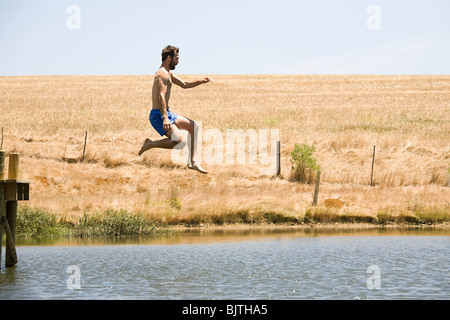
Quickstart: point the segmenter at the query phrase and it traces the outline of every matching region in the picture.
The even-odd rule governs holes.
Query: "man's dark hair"
[[[169,55],[170,56],[173,58],[174,58],[175,53],[179,53],[179,48],[178,48],[174,46],[168,45],[162,51],[162,61],[165,61]]]

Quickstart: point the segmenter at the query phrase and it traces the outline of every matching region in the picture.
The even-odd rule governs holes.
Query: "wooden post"
[[[6,203],[6,216],[2,216],[1,221],[6,237],[5,264],[6,267],[13,266],[17,263],[17,256],[15,248],[16,223],[17,209],[17,200],[9,201],[9,199]],[[10,153],[9,157],[8,176],[8,180],[19,180],[19,153]]]
[[[0,150],[0,219],[3,218],[4,214],[4,182],[1,180],[4,180],[5,176],[4,171],[5,155],[5,151],[4,150]],[[3,231],[3,227],[1,223],[0,225],[0,266],[1,268],[2,254],[2,245]]]
[[[4,184],[1,180],[0,182],[0,219],[3,219],[4,215]],[[3,227],[1,223],[0,226],[0,267],[1,269],[2,253],[2,249]]]
[[[5,171],[4,173],[5,165],[5,152],[4,150],[0,150],[0,180],[5,180]]]
[[[9,180],[19,180],[19,154],[17,153],[10,153],[9,158],[8,181]]]
[[[13,266],[17,263],[17,256],[15,248],[16,223],[17,209],[17,199],[11,200],[7,198],[6,205],[6,216],[1,216],[1,223],[3,227],[6,237],[5,264],[6,267]],[[8,176],[8,180],[19,180],[19,153],[10,153],[9,157]]]
[[[6,243],[5,266],[10,267],[18,263],[17,255],[15,247],[16,235],[16,222],[18,201],[29,200],[29,185],[32,181],[27,181],[19,180],[19,154],[11,153],[9,159],[9,166],[8,179],[0,180],[0,239],[4,231],[6,238]],[[4,168],[4,151],[0,151],[0,168]],[[0,251],[0,261],[1,259],[1,249]],[[0,242],[0,250],[1,248],[1,240]],[[6,176],[3,173],[3,178]]]
[[[450,167],[448,170],[448,187],[450,187]]]
[[[19,154],[17,153],[10,153],[9,156],[8,176],[8,180],[19,180]]]
[[[15,248],[16,223],[17,209],[17,201],[7,201],[6,206],[6,219],[3,215],[2,220],[2,224],[4,228],[6,236],[6,245],[5,262],[5,266],[9,267],[14,266],[17,262],[17,256]]]
[[[320,179],[321,171],[318,171],[317,174],[316,184],[314,193],[313,206],[316,206],[317,204],[319,189]]]
[[[374,167],[375,151],[375,146],[374,144],[373,155],[372,167],[371,174],[371,180],[370,185],[373,186],[373,175]]]
[[[85,141],[83,151],[83,155],[81,161],[82,162],[84,162],[85,156],[85,152],[87,140],[87,130],[85,133]]]
[[[280,141],[277,141],[277,176],[280,176],[281,174],[281,148]]]

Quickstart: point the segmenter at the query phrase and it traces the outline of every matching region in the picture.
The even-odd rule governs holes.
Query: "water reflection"
[[[278,238],[287,238],[329,236],[403,236],[407,235],[414,236],[443,236],[450,235],[450,228],[444,227],[370,227],[356,227],[346,226],[345,228],[337,227],[302,227],[294,226],[290,227],[278,226],[273,227],[269,226],[232,226],[223,228],[218,227],[204,228],[174,228],[170,234],[161,236],[125,237],[93,238],[63,238],[55,239],[49,238],[17,239],[17,246],[53,246],[104,245],[151,244],[160,245],[193,244],[223,242],[258,240],[264,240]]]

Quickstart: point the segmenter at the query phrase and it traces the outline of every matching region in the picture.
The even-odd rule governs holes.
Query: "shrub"
[[[175,186],[171,188],[170,193],[170,197],[169,202],[171,207],[177,209],[181,209],[181,202],[178,197],[179,190],[179,186]]]
[[[321,169],[316,160],[312,155],[315,151],[315,147],[304,144],[301,146],[295,143],[295,149],[291,152],[291,156],[290,160],[292,165],[292,172],[290,180],[295,182],[310,183],[314,181],[315,176],[315,172]]]

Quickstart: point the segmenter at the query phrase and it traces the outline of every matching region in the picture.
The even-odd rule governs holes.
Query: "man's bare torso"
[[[159,98],[160,93],[165,89],[165,96],[166,106],[169,106],[169,102],[171,91],[172,83],[171,74],[163,67],[162,67],[156,72],[152,89],[152,109],[160,109],[162,106],[161,101]],[[161,88],[164,86],[166,88]]]

